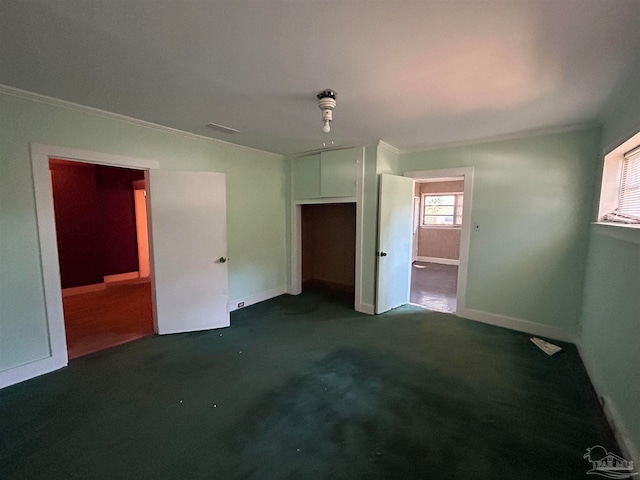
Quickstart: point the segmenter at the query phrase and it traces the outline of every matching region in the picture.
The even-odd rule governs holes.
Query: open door
[[[225,175],[220,173],[150,170],[149,175],[149,192],[151,212],[151,231],[156,310],[155,317],[158,334],[164,334],[203,330],[230,326],[228,302]]]
[[[412,178],[384,174],[380,175],[379,201],[378,236],[378,255],[376,313],[382,313],[409,302],[410,296],[410,278],[412,258],[414,182]]]

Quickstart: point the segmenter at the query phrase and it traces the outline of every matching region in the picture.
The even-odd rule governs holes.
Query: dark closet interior
[[[356,230],[356,207],[355,203],[304,205],[301,208],[302,248],[302,279],[303,287],[319,287],[349,293],[353,295],[355,287],[355,252]]]

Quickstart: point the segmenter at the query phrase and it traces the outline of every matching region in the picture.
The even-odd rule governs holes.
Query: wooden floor
[[[129,282],[108,286],[105,290],[66,297],[63,300],[66,333],[69,359],[72,359],[141,338],[153,334],[153,325],[151,288],[149,280]]]
[[[455,313],[457,308],[457,286],[458,266],[439,264],[427,262],[413,262],[411,276],[411,295],[410,299],[411,303],[422,306],[430,310],[445,313]]]

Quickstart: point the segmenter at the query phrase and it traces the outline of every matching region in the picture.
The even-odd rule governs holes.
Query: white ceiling
[[[242,1],[96,1],[82,0],[14,1],[0,0],[0,83],[263,150],[288,154],[317,149],[333,141],[335,145],[367,145],[382,140],[403,150],[407,150],[595,121],[621,83],[640,68],[640,0],[386,1]],[[324,134],[314,94],[327,87],[339,93],[331,134]],[[242,130],[238,135],[217,134],[203,127],[209,121]]]

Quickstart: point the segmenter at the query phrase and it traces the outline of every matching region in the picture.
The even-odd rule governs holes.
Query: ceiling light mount
[[[316,95],[318,101],[318,106],[322,111],[322,118],[324,123],[322,128],[323,132],[328,133],[330,132],[330,123],[332,120],[332,112],[336,105],[336,93],[330,89],[326,89]]]

